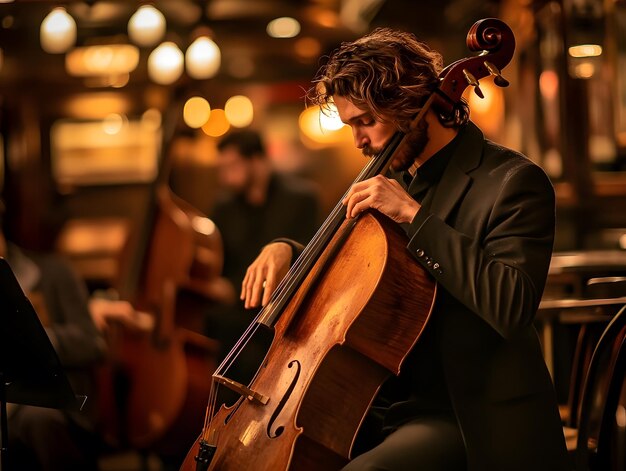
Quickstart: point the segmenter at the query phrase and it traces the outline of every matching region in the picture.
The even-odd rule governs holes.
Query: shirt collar
[[[415,188],[420,188],[426,186],[431,186],[439,182],[447,166],[455,152],[466,126],[462,127],[454,138],[425,162],[417,168],[415,175],[409,186],[409,192]]]

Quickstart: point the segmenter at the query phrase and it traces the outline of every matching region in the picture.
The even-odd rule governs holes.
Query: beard
[[[404,140],[396,150],[390,166],[395,171],[406,171],[413,165],[417,157],[422,153],[428,142],[428,123],[423,119],[415,129],[406,134]],[[367,157],[373,157],[384,151],[385,146],[381,147],[365,146],[362,150],[363,155]]]
[[[362,153],[364,156],[369,158],[374,157],[380,153],[384,150],[384,147],[375,147],[367,145],[362,148]]]

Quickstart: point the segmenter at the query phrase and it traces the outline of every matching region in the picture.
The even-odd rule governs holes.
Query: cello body
[[[210,422],[217,428],[215,437],[216,451],[208,470],[338,470],[348,462],[357,431],[382,382],[392,374],[398,374],[403,361],[419,337],[431,313],[436,289],[434,282],[422,267],[413,260],[405,248],[406,238],[399,228],[385,217],[372,212],[360,218],[344,240],[340,241],[343,230],[338,230],[327,251],[340,244],[342,249],[320,259],[291,300],[275,325],[275,339],[250,388],[267,400],[266,404],[244,396],[231,407],[222,406]],[[190,451],[180,471],[195,471],[202,435]]]

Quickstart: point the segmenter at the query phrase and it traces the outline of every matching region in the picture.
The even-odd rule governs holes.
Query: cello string
[[[249,326],[216,370],[216,374],[224,374],[233,364],[243,349],[249,342],[260,326],[258,320],[270,311],[283,303],[287,297],[292,295],[303,270],[309,268],[314,258],[319,254],[319,249],[328,241],[324,240],[328,237],[328,228],[333,225],[337,225],[337,218],[345,216],[345,208],[342,202],[353,184],[360,182],[378,172],[377,166],[385,165],[385,156],[392,153],[386,148],[367,162],[354,181],[346,191],[311,240],[280,282],[270,299],[269,304],[259,311]]]
[[[362,169],[352,184],[346,191],[311,240],[280,282],[271,297],[269,303],[258,312],[251,323],[218,367],[215,374],[224,375],[237,360],[243,349],[251,340],[260,327],[259,319],[268,315],[272,316],[278,309],[283,307],[289,296],[293,295],[295,291],[303,280],[303,274],[311,269],[315,261],[335,233],[340,224],[340,217],[345,218],[345,208],[343,201],[354,184],[376,175],[386,172],[396,151],[404,141],[405,134],[397,131],[383,150],[371,159]],[[424,105],[411,124],[411,129],[420,122],[433,101],[435,94],[431,94]],[[214,395],[212,408],[214,409],[217,403],[217,391]],[[222,386],[218,384],[215,389]],[[331,233],[330,228],[335,228]]]
[[[314,261],[333,234],[329,234],[329,227],[334,226],[339,227],[339,217],[345,217],[345,208],[342,202],[349,192],[352,185],[377,174],[385,172],[395,151],[405,138],[403,133],[397,132],[381,152],[369,160],[349,187],[311,240],[280,282],[272,295],[268,304],[258,312],[249,326],[216,370],[216,374],[224,374],[232,365],[236,361],[242,350],[250,341],[260,326],[259,319],[270,315],[280,307],[294,292],[298,285],[302,280],[302,274],[310,269]],[[425,113],[431,101],[430,98],[417,116],[413,123],[418,122]]]
[[[343,215],[345,209],[342,202],[349,192],[349,188],[336,205],[313,237],[310,242],[279,283],[267,306],[260,310],[225,358],[216,369],[214,375],[224,376],[237,359],[243,349],[250,341],[260,326],[259,319],[266,314],[268,309],[274,309],[282,304],[286,297],[291,295],[297,282],[298,276],[304,269],[309,268],[321,245],[325,243],[329,227],[336,223],[338,218]],[[217,392],[222,385],[213,378],[205,420],[204,428],[207,428],[217,406]],[[377,161],[377,156],[366,164],[353,183],[361,182],[368,174]]]
[[[285,276],[279,283],[267,306],[261,310],[259,312],[216,371],[217,374],[227,371],[240,353],[243,348],[248,344],[252,337],[259,327],[259,319],[267,314],[267,310],[281,304],[287,296],[291,295],[292,291],[295,286],[298,276],[302,271],[303,267],[308,267],[316,253],[328,231],[328,227],[332,225],[341,214],[343,210],[343,205],[341,202],[348,192],[348,190],[334,208],[314,236],[301,255],[290,268]],[[361,171],[355,182],[355,183],[361,180],[376,159],[372,159]]]
[[[404,133],[396,132],[384,149],[378,154],[368,161],[354,181],[348,188],[311,240],[280,282],[272,295],[268,304],[258,312],[249,326],[216,370],[216,374],[223,375],[232,365],[236,361],[242,350],[250,341],[260,326],[259,319],[273,314],[295,291],[301,281],[304,271],[310,269],[313,263],[334,232],[329,235],[329,228],[334,225],[336,230],[339,225],[339,217],[345,217],[345,208],[342,202],[349,192],[352,185],[373,176],[386,171],[396,150],[404,140]],[[429,107],[434,95],[431,95],[412,123],[411,127],[421,120],[426,111]]]
[[[345,217],[345,208],[342,202],[349,192],[351,185],[343,195],[300,255],[279,283],[268,304],[257,313],[254,319],[215,371],[214,375],[224,376],[260,327],[259,319],[270,311],[275,310],[282,306],[287,297],[292,295],[300,280],[300,276],[304,270],[310,269],[314,259],[320,254],[320,248],[328,243],[329,233],[329,227],[338,226],[338,218]],[[217,391],[222,386],[213,378],[211,388],[209,403],[205,417],[205,425],[206,435],[210,434],[208,427],[217,405]],[[376,169],[378,163],[385,153],[384,149],[380,154],[369,160],[352,184],[362,181],[373,173],[372,168]]]
[[[237,359],[242,350],[250,341],[260,326],[259,319],[264,316],[283,307],[287,298],[293,294],[303,280],[302,276],[305,270],[309,271],[313,266],[314,261],[322,252],[324,247],[335,234],[340,225],[339,216],[345,217],[345,208],[342,202],[350,191],[350,186],[313,237],[311,241],[289,269],[287,273],[279,283],[268,304],[259,311],[242,336],[217,369],[218,372],[227,371]],[[396,133],[382,152],[377,155],[366,164],[352,184],[360,182],[367,178],[386,172],[397,149],[404,141],[404,133]],[[217,391],[222,386],[213,378],[211,389],[210,405],[205,416],[206,437],[216,444],[217,438],[214,434],[218,430],[212,431],[208,430],[217,402]],[[432,94],[414,120],[411,127],[421,120],[432,102],[435,95]],[[328,229],[334,229],[330,234]]]

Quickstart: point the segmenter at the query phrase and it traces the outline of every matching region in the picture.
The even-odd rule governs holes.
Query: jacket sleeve
[[[88,307],[88,295],[86,287],[83,282],[65,261],[56,257],[47,257],[41,262],[42,274],[42,287],[52,322],[46,331],[57,353],[62,364],[66,367],[82,367],[92,364],[103,357],[106,349],[104,341],[92,320]]]
[[[456,227],[465,227],[464,232],[449,225],[436,215],[420,210],[408,229],[410,240],[408,248],[415,257],[434,277],[447,292],[484,320],[503,337],[508,337],[532,322],[544,288],[553,246],[555,219],[555,201],[553,187],[542,169],[528,161],[510,168],[498,178],[490,178],[490,186],[480,189],[481,207],[491,204],[491,209],[483,213],[473,213],[477,205],[459,208]],[[474,218],[479,221],[473,226],[462,218]]]

